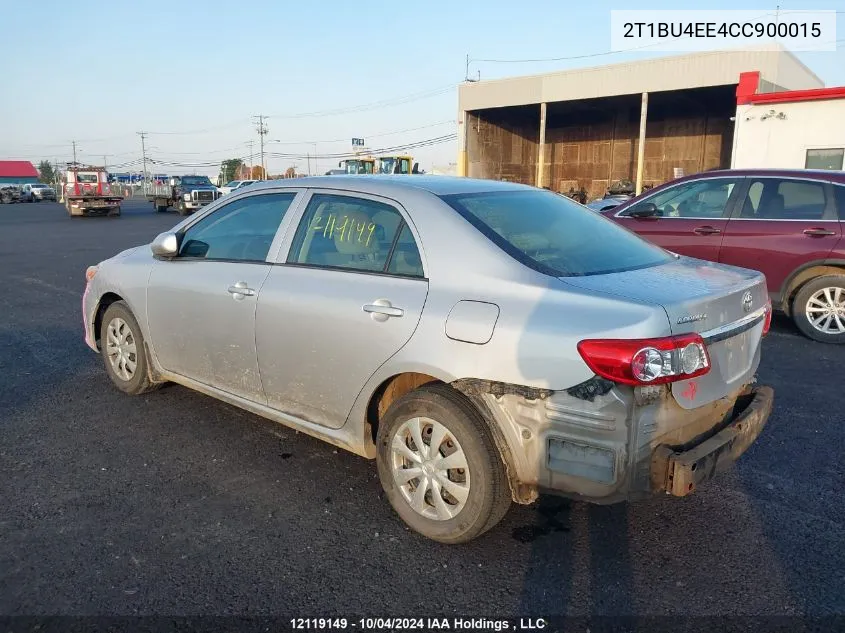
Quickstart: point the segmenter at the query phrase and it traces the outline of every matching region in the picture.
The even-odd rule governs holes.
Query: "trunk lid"
[[[680,406],[689,409],[704,405],[727,395],[752,379],[759,363],[762,334],[768,295],[764,276],[759,272],[683,257],[666,264],[625,272],[591,276],[561,278],[568,284],[593,291],[626,298],[641,303],[661,305],[666,312],[673,334],[699,333],[703,336],[710,358],[711,369],[707,374],[693,379],[671,383],[672,393]]]

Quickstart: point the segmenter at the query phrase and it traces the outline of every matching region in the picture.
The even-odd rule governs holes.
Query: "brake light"
[[[706,374],[710,369],[710,360],[702,337],[695,333],[668,337],[649,339],[597,339],[581,341],[577,346],[579,353],[591,370],[598,375],[615,382],[634,385],[644,385],[663,384],[687,379]]]
[[[772,309],[771,298],[767,299],[765,316],[764,325],[762,333],[763,337],[769,332],[771,324],[773,308]]]

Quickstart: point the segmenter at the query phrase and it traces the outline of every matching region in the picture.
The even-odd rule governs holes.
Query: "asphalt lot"
[[[155,214],[149,206],[129,202],[120,218],[69,218],[61,205],[47,203],[0,206],[0,565],[0,615],[59,614],[430,615],[845,615],[845,466],[845,388],[842,381],[845,349],[804,340],[787,319],[777,318],[766,342],[759,378],[776,389],[775,411],[762,436],[736,467],[685,500],[658,498],[633,506],[594,507],[548,497],[531,507],[515,506],[491,533],[466,546],[441,546],[406,530],[382,497],[373,463],[176,385],[133,399],[112,388],[97,356],[83,342],[80,307],[85,268],[125,248],[148,241],[181,219],[175,213]]]

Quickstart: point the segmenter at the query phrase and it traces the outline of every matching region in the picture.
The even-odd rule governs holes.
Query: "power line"
[[[662,45],[666,43],[683,40],[688,38],[684,36],[668,40],[619,50],[569,56],[547,58],[525,59],[495,59],[467,58],[467,76],[470,62],[495,63],[507,64],[508,63],[538,63],[576,60],[607,56],[629,52],[633,52]],[[752,19],[751,21],[755,22],[763,18],[773,16],[777,17],[778,13],[767,12]],[[722,51],[714,51],[721,53]]]
[[[437,127],[447,124],[454,124],[456,120],[452,119],[416,127],[375,134],[367,134],[361,135],[365,138],[377,138]],[[284,141],[272,140],[267,142],[284,145],[302,145],[325,144],[344,142],[349,142],[349,137],[337,139],[301,141]]]

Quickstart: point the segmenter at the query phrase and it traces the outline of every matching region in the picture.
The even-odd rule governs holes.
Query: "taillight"
[[[771,324],[772,318],[772,314],[773,310],[770,298],[767,300],[765,316],[764,325],[762,333],[763,337],[769,332]]]
[[[587,365],[598,375],[615,382],[634,385],[648,385],[668,383],[687,379],[706,374],[710,368],[710,360],[702,337],[696,333],[676,336],[650,339],[597,339],[580,341],[577,349]]]

